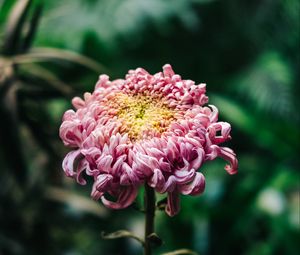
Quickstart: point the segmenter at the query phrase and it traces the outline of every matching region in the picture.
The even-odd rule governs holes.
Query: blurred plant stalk
[[[5,149],[3,152],[8,167],[12,170],[19,185],[22,186],[26,183],[26,164],[20,144],[20,139],[17,109],[17,99],[18,83],[16,75],[17,66],[12,63],[9,58],[13,55],[21,50],[26,51],[26,46],[29,47],[28,43],[34,34],[35,27],[33,23],[22,41],[20,40],[23,25],[30,6],[31,1],[22,0],[17,2],[8,19],[5,31],[3,44],[1,48],[0,69],[0,115],[2,120],[5,125],[1,125],[0,129],[1,139],[1,144],[5,145]],[[35,13],[35,23],[37,23],[40,11],[40,6]],[[18,44],[22,42],[22,45]]]
[[[64,50],[53,48],[32,48],[32,46],[41,16],[43,7],[41,1],[27,0],[16,1],[8,17],[4,31],[3,41],[0,50],[0,116],[3,124],[0,127],[0,139],[1,143],[5,149],[3,152],[7,167],[12,171],[20,187],[23,187],[28,181],[26,175],[28,171],[22,148],[22,139],[20,133],[20,117],[19,104],[18,100],[20,95],[28,96],[52,97],[71,97],[73,93],[73,88],[61,80],[53,73],[49,70],[37,64],[41,62],[66,61],[84,66],[98,73],[106,69],[102,65],[80,54]],[[18,71],[24,65],[26,65],[24,69],[25,74]],[[37,85],[33,89],[32,84]],[[36,77],[40,82],[37,84]]]

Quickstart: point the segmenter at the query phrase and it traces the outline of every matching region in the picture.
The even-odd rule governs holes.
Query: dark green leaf
[[[26,34],[24,36],[21,47],[20,52],[25,52],[30,48],[32,44],[38,27],[42,12],[43,7],[42,4],[37,4],[39,5],[36,5],[34,10],[30,21],[29,22]]]
[[[107,234],[104,232],[101,233],[101,237],[104,239],[110,239],[127,238],[132,238],[136,240],[142,244],[143,245],[144,245],[144,241],[142,239],[135,235],[133,233],[126,230],[120,230],[115,232]]]
[[[17,52],[21,37],[22,30],[25,24],[26,15],[28,14],[29,9],[32,2],[31,0],[18,0],[15,5],[10,15],[6,25],[4,43],[1,50],[3,54],[8,55],[12,55],[12,54]]]

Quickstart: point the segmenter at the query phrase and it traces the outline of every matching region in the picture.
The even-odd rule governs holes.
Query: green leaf
[[[151,233],[151,234],[147,236],[147,239],[152,243],[150,244],[154,244],[156,246],[161,246],[163,243],[162,239],[155,233]]]
[[[288,116],[293,112],[292,87],[292,83],[293,79],[291,70],[287,61],[280,56],[277,52],[266,52],[258,58],[258,60],[249,68],[240,74],[240,75],[235,82],[238,93],[251,102],[254,107],[265,112],[275,114],[273,115],[284,117]]]
[[[33,12],[31,20],[28,25],[28,28],[23,40],[21,47],[20,52],[24,52],[28,50],[31,46],[33,42],[39,23],[41,17],[43,6],[40,4],[38,4],[35,8]]]
[[[217,105],[220,110],[220,113],[231,123],[233,127],[237,127],[252,137],[257,144],[263,147],[268,148],[272,148],[274,153],[281,156],[285,155],[289,155],[293,151],[294,141],[293,140],[294,136],[288,140],[289,139],[283,140],[280,135],[281,129],[275,129],[274,123],[269,123],[268,119],[261,118],[241,105],[234,101],[225,97],[216,95],[211,95],[210,100],[213,104]],[[295,135],[295,131],[290,126],[291,133]],[[257,122],[259,122],[259,127],[257,126]],[[281,123],[282,126],[285,123]]]
[[[181,249],[173,251],[165,253],[161,254],[163,255],[182,255],[186,254],[189,255],[187,254],[192,255],[199,255],[199,254],[191,250],[187,249]]]
[[[165,210],[167,203],[167,197],[164,198],[158,201],[156,207],[160,210]]]
[[[17,1],[9,17],[7,22],[6,27],[4,38],[4,43],[2,47],[2,53],[6,55],[10,55],[18,51],[18,44],[21,37],[22,30],[25,24],[26,15],[28,14],[29,9],[32,2],[31,0],[20,0],[18,1]]]
[[[27,80],[28,79],[36,77],[46,82],[46,86],[47,85],[59,92],[67,97],[71,95],[73,91],[71,87],[67,84],[61,80],[54,74],[47,69],[42,67],[41,66],[32,64],[32,65],[28,66],[30,67],[23,70],[32,76],[31,78],[27,76]],[[45,83],[41,82],[41,86],[45,85],[43,84]]]
[[[131,238],[136,240],[144,246],[144,241],[142,239],[135,235],[133,233],[126,230],[118,230],[118,231],[111,233],[107,234],[104,232],[101,233],[101,237],[104,239],[110,239],[127,238]]]
[[[59,60],[68,61],[79,64],[97,72],[97,73],[106,72],[108,71],[103,65],[87,57],[77,53],[68,50],[64,50],[55,48],[35,48],[31,50],[28,53],[14,56],[12,59],[15,64],[20,64],[38,62],[47,62],[55,60]]]

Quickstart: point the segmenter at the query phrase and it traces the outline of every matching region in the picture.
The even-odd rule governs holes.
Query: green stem
[[[150,255],[152,254],[150,241],[148,237],[150,234],[154,233],[154,228],[155,208],[155,190],[146,184],[145,185],[144,205],[145,207],[145,237],[144,243],[145,241],[144,248],[144,255]]]

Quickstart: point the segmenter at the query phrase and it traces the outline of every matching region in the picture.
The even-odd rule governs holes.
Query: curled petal
[[[97,201],[98,200],[104,195],[104,192],[100,191],[98,191],[98,190],[94,188],[94,185],[92,189],[91,196],[92,198]]]
[[[230,165],[226,165],[225,168],[225,169],[230,175],[237,173],[238,169],[238,161],[236,157],[236,154],[230,148],[224,147],[220,147],[216,145],[211,145],[209,149],[211,153],[207,153],[206,156],[206,160],[213,160],[217,157],[220,157],[227,161],[229,161]]]
[[[94,183],[95,188],[100,191],[106,191],[106,189],[112,180],[113,178],[113,176],[109,174],[100,174],[96,179],[96,181]]]
[[[127,156],[125,155],[121,155],[123,156],[120,156],[114,164],[112,168],[112,174],[117,175],[115,176],[120,176],[121,174],[122,165],[123,165],[125,160]]]
[[[183,158],[187,158],[189,157],[193,147],[190,143],[185,143],[181,142],[180,145],[180,154],[182,157]]]
[[[63,117],[63,121],[72,120],[73,120],[73,117],[74,119],[76,115],[74,111],[75,110],[68,110],[64,113]]]
[[[99,160],[97,164],[98,169],[99,169],[105,172],[109,172],[111,168],[111,165],[113,161],[113,157],[110,155],[103,155]]]
[[[87,163],[86,168],[86,174],[90,176],[94,176],[94,177],[99,175],[100,171],[100,170],[95,167],[96,166],[93,167],[92,168],[90,163]]]
[[[177,148],[176,144],[170,139],[171,140],[168,140],[167,146],[164,150],[164,153],[165,151],[167,157],[169,160],[170,161],[174,161],[178,156],[180,154],[178,149]]]
[[[95,87],[95,89],[103,88],[107,88],[108,87],[110,82],[109,81],[109,76],[108,76],[104,74],[102,75],[101,76],[100,74],[99,79]]]
[[[169,162],[166,162],[162,157],[159,161],[159,166],[161,167],[159,167],[162,171],[167,172],[171,172],[171,167]]]
[[[170,175],[163,187],[161,191],[161,193],[169,192],[173,192],[176,188],[177,183],[176,181],[176,177],[172,175],[171,177]]]
[[[211,123],[215,123],[218,119],[218,112],[219,114],[217,107],[216,107],[213,105],[209,105],[209,106],[212,110],[210,116],[209,115],[210,121]]]
[[[158,168],[159,168],[159,164],[157,159],[153,157],[143,154],[138,152],[137,154],[136,152],[135,163],[136,161],[138,171],[143,175],[141,176],[149,176],[153,173],[153,169]]]
[[[213,145],[209,146],[208,150],[205,156],[205,160],[213,160],[219,156],[220,152],[220,147],[216,145]]]
[[[136,174],[130,166],[126,163],[124,163],[122,167],[123,168],[123,172],[121,177],[120,179],[120,183],[123,185],[137,185],[140,181]]]
[[[109,200],[102,196],[101,199],[104,205],[112,209],[122,209],[127,207],[132,204],[135,199],[137,195],[137,187],[133,186],[121,186],[117,197],[117,201],[115,202]]]
[[[144,161],[152,170],[158,167],[159,167],[158,161],[157,158],[143,154],[141,154],[139,155],[142,160],[144,160]]]
[[[84,155],[85,159],[87,162],[86,167],[86,171],[87,175],[93,176],[97,176],[100,172],[100,171],[97,166],[97,160],[100,158],[101,154],[101,150],[95,147],[89,147],[91,148],[81,150],[82,155]]]
[[[184,185],[180,186],[180,192],[185,195],[196,195],[200,194],[204,191],[205,187],[205,178],[202,173],[197,172],[195,176],[195,177],[191,183]]]
[[[100,198],[107,190],[108,189],[113,178],[111,175],[107,174],[102,174],[98,176],[97,177],[93,185],[91,194],[92,198],[96,200],[100,199]]]
[[[128,151],[129,145],[127,144],[122,144],[118,145],[115,149],[116,153],[116,156],[122,155],[124,152],[125,154],[127,149]]]
[[[222,143],[230,139],[230,135],[231,127],[229,123],[225,122],[217,122],[219,123],[214,123],[210,125],[208,129],[209,135],[211,141],[217,144]],[[217,131],[221,131],[221,135],[216,136]]]
[[[78,97],[74,97],[72,100],[72,102],[73,106],[77,109],[83,108],[85,105],[85,101]]]
[[[170,64],[167,64],[163,66],[163,72],[165,76],[166,77],[170,77],[170,78],[175,74]]]
[[[149,181],[148,182],[149,186],[153,187],[154,188],[159,192],[162,192],[162,189],[165,183],[165,179],[162,173],[159,169],[154,169],[153,175]]]
[[[226,165],[225,168],[225,169],[228,173],[232,175],[232,174],[236,174],[238,170],[238,161],[236,157],[236,154],[231,149],[226,147],[222,147],[220,151],[220,152],[219,156],[225,160],[229,161],[230,163],[230,165]]]
[[[196,174],[194,169],[190,169],[192,170],[183,171],[185,170],[179,170],[175,171],[175,175],[177,184],[184,184],[190,182],[194,179],[195,175]]]
[[[199,148],[195,150],[197,153],[197,157],[190,163],[190,167],[194,169],[199,169],[203,162],[205,155],[205,153],[203,149],[201,148]]]
[[[76,179],[79,184],[84,185],[86,184],[86,180],[82,177],[83,170],[84,171],[87,167],[88,162],[84,159],[83,159],[79,161],[76,172]]]
[[[81,154],[80,150],[74,150],[76,151],[72,151],[67,154],[63,161],[62,166],[65,173],[68,177],[72,177],[76,176],[76,172],[74,170],[74,162]]]
[[[59,132],[60,137],[63,141],[66,146],[74,147],[78,147],[81,144],[82,140],[82,134],[81,125],[75,121],[65,120],[67,121],[64,121],[60,128],[60,134]]]
[[[162,151],[157,149],[158,148],[149,148],[148,151],[149,155],[150,155],[156,158],[160,158],[159,159],[164,157],[165,155]]]
[[[180,210],[180,200],[179,193],[176,191],[172,192],[169,192],[168,194],[167,201],[167,205],[165,210],[168,215],[172,217],[173,216],[177,214]]]

